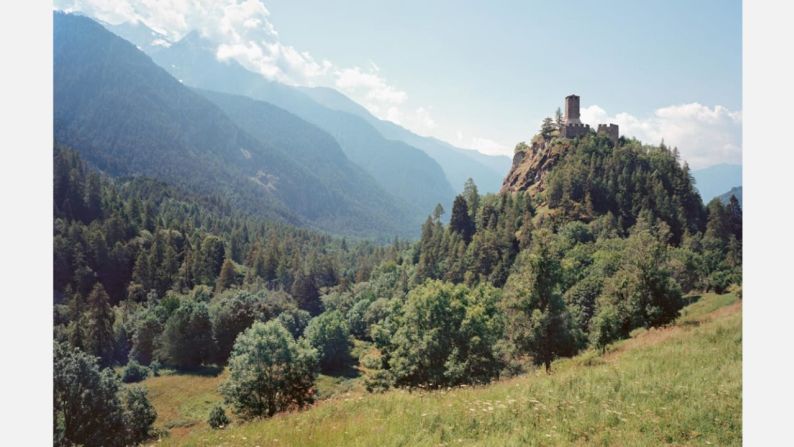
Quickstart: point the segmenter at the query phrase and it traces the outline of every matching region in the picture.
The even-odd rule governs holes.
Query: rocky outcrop
[[[564,148],[558,140],[546,141],[541,138],[533,141],[531,147],[521,143],[516,149],[511,169],[504,180],[500,191],[501,193],[523,191],[527,190],[542,191],[544,180],[547,174],[559,159]]]

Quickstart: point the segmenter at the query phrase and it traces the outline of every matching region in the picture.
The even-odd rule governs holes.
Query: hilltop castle
[[[565,98],[564,118],[562,127],[560,129],[560,136],[566,138],[574,138],[581,137],[589,133],[591,129],[589,125],[582,123],[580,119],[580,97],[572,94]],[[614,145],[617,145],[619,134],[619,129],[617,124],[598,124],[597,133],[606,135],[611,140]]]

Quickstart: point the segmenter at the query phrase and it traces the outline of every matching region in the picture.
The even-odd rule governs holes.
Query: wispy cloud
[[[387,81],[374,61],[370,61],[366,68],[339,66],[328,60],[316,58],[311,54],[282,42],[271,20],[270,12],[261,0],[55,0],[55,8],[71,12],[80,12],[112,24],[127,23],[141,23],[175,41],[194,30],[217,45],[216,56],[221,60],[233,59],[248,69],[260,73],[266,78],[292,85],[335,87],[361,104],[379,118],[393,121],[419,133],[425,134],[436,126],[428,107],[407,104],[408,93]]]
[[[461,131],[457,131],[455,144],[461,147],[476,150],[484,154],[491,155],[500,155],[513,156],[513,149],[507,145],[491,139],[479,136],[468,136]]]
[[[597,104],[581,109],[581,120],[594,127],[599,123],[615,123],[619,125],[621,134],[635,137],[644,143],[657,144],[663,139],[667,145],[678,147],[682,158],[694,168],[706,167],[718,163],[741,163],[742,155],[742,111],[733,111],[721,106],[708,107],[698,103],[661,107],[648,117],[637,117],[625,112],[611,115]]]

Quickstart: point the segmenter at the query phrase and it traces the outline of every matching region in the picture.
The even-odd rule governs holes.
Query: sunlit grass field
[[[318,381],[319,395],[327,397],[308,409],[263,420],[244,422],[236,420],[224,430],[210,430],[205,421],[211,407],[222,400],[216,389],[225,377],[175,375],[146,379],[145,383],[158,413],[157,427],[171,432],[156,443],[166,445],[241,445],[344,446],[565,445],[643,446],[658,445],[741,445],[742,330],[741,301],[731,294],[706,294],[687,307],[675,327],[639,331],[630,339],[615,344],[603,354],[593,351],[555,362],[551,376],[541,370],[486,386],[431,392],[392,391],[382,394],[367,394],[358,380],[323,376]]]

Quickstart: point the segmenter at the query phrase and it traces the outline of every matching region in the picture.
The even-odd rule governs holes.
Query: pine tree
[[[742,227],[742,209],[735,195],[731,195],[729,202],[725,208],[725,212],[727,219],[727,227],[729,232],[735,237],[737,241],[741,241],[743,232]]]
[[[560,292],[561,272],[560,261],[552,250],[551,235],[547,230],[542,230],[533,235],[532,249],[522,261],[517,271],[510,276],[505,287],[503,303],[513,341],[520,351],[531,355],[535,364],[544,365],[547,373],[550,369],[552,360],[559,356],[572,355],[576,349],[573,325]]]
[[[544,138],[548,140],[552,137],[555,130],[555,126],[553,121],[551,117],[547,117],[543,119],[541,130],[541,134]]]
[[[461,235],[466,244],[470,242],[475,230],[474,223],[469,215],[467,203],[462,195],[457,195],[454,201],[450,223],[450,230]]]
[[[305,310],[314,315],[321,313],[322,309],[322,305],[319,298],[319,292],[312,276],[308,274],[307,275],[301,267],[297,273],[291,289],[291,294],[297,301],[300,308]]]
[[[439,222],[441,217],[444,213],[445,211],[443,207],[439,202],[434,209],[434,210],[432,215],[435,222]]]
[[[475,183],[472,178],[468,178],[465,183],[464,186],[463,196],[465,197],[468,208],[469,214],[473,222],[476,222],[477,214],[480,202],[480,198],[477,187]]]
[[[220,273],[216,282],[216,291],[221,292],[231,287],[236,284],[236,273],[233,262],[227,257],[222,265]]]
[[[86,308],[85,298],[79,293],[71,293],[71,289],[68,285],[65,293],[70,296],[69,303],[69,316],[71,321],[68,330],[68,339],[71,346],[83,350],[85,345],[85,329],[83,325],[83,318]]]
[[[109,303],[109,298],[104,288],[101,283],[97,283],[92,290],[86,301],[86,311],[84,315],[85,338],[84,343],[85,352],[98,357],[101,365],[105,366],[109,366],[112,361],[114,350],[114,335],[113,326],[114,316]]]

